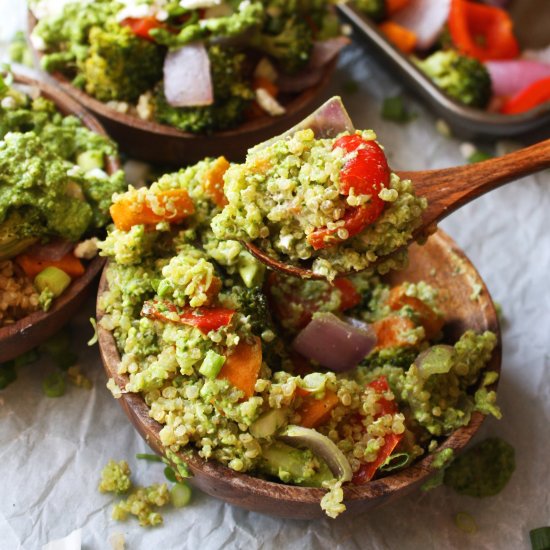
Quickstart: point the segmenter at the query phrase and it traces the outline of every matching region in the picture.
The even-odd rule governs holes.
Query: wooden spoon
[[[403,171],[397,172],[401,179],[411,179],[414,185],[416,194],[428,200],[428,207],[423,213],[421,226],[413,233],[412,241],[428,236],[434,232],[438,222],[462,206],[484,194],[500,186],[531,174],[550,168],[550,139],[539,143],[495,159],[468,165],[443,169],[422,171]],[[300,278],[321,279],[325,278],[307,268],[284,263],[270,256],[252,242],[244,242],[245,247],[260,261],[275,270]],[[338,276],[345,276],[351,273],[342,273]]]

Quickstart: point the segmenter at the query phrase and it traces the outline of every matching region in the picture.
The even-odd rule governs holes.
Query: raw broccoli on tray
[[[423,60],[414,60],[418,67],[439,87],[451,97],[468,106],[482,108],[486,107],[490,100],[492,93],[492,85],[490,76],[484,65],[476,59],[462,55],[452,49],[444,51],[438,51]]]

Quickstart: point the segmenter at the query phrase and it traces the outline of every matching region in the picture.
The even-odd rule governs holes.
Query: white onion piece
[[[214,98],[209,58],[204,43],[192,43],[184,46],[176,50],[168,52],[164,64],[164,92],[168,104],[174,107],[204,106],[213,104]]]
[[[298,131],[306,129],[313,129],[316,139],[329,138],[333,138],[344,132],[354,133],[355,129],[340,97],[334,96],[323,104],[310,115],[293,127],[283,133],[257,145],[249,150],[249,153],[259,151],[280,140],[288,138],[292,136]]]
[[[493,94],[497,96],[511,96],[515,95],[535,82],[544,78],[550,77],[550,64],[529,60],[507,60],[505,61],[486,61],[485,65],[491,77]]]
[[[298,334],[292,345],[295,350],[302,355],[317,362],[325,368],[338,372],[346,371],[355,368],[376,345],[377,339],[373,330],[369,325],[359,328],[347,323],[331,313],[320,313],[315,315],[308,325]]]
[[[451,0],[412,0],[409,4],[397,12],[393,19],[398,24],[415,33],[417,40],[416,47],[422,50],[430,48],[436,41],[449,16]]]
[[[313,429],[293,425],[289,425],[284,431],[279,438],[292,446],[300,446],[308,448],[315,454],[324,460],[331,471],[339,481],[346,482],[351,480],[353,473],[349,462],[341,451],[332,440]]]

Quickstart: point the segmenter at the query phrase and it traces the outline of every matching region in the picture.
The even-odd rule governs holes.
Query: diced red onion
[[[324,67],[336,57],[342,49],[351,42],[347,37],[340,36],[322,41],[318,41],[314,43],[309,62],[306,68],[296,75],[288,75],[280,74],[277,80],[277,85],[280,91],[284,93],[298,93],[317,84],[322,79],[324,72]]]
[[[521,60],[487,61],[485,64],[490,75],[492,82],[493,94],[497,96],[511,96],[515,95],[535,82],[544,78],[550,77],[550,64],[530,60],[520,59]]]
[[[292,345],[297,352],[310,359],[318,362],[322,367],[338,372],[345,371],[355,368],[376,345],[377,339],[373,329],[367,325],[361,328],[355,327],[331,313],[320,313],[315,315],[308,325],[298,334]]]
[[[430,48],[436,41],[449,17],[451,0],[412,0],[409,4],[397,12],[393,19],[398,24],[406,28],[415,33],[417,40],[416,47],[422,50]]]
[[[184,46],[176,50],[168,52],[164,64],[164,91],[167,102],[174,107],[186,107],[212,105],[214,98],[209,58],[204,43],[192,43]]]
[[[344,36],[338,36],[327,40],[314,42],[308,66],[310,68],[316,68],[323,67],[335,58],[343,48],[351,43],[350,39]]]
[[[66,240],[56,239],[44,244],[34,244],[26,250],[26,253],[31,255],[38,260],[45,260],[58,261],[70,252],[74,248],[74,243]]]

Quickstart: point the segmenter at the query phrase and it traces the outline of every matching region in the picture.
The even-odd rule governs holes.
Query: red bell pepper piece
[[[193,308],[189,307],[183,308],[179,308],[171,302],[153,300],[144,302],[141,312],[142,316],[167,322],[174,322],[196,327],[205,334],[213,330],[216,330],[230,323],[235,312],[235,310],[223,308],[210,308],[205,307]],[[179,318],[176,322],[168,313],[176,313]]]
[[[356,195],[370,195],[371,197],[368,203],[357,207],[350,208],[343,216],[344,223],[343,227],[347,232],[346,239],[342,239],[337,235],[338,229],[319,228],[308,235],[307,242],[316,250],[330,246],[357,235],[367,226],[371,224],[381,215],[384,208],[384,201],[377,196],[381,190],[389,186],[390,178],[390,170],[385,156],[379,145],[371,140],[365,140],[358,134],[344,136],[335,141],[333,148],[343,148],[347,153],[356,152],[355,156],[345,163],[340,176],[340,192],[344,195],[348,196],[353,188]]]
[[[353,474],[352,483],[360,485],[370,481],[380,466],[386,462],[386,461],[403,438],[404,434],[400,434],[390,433],[384,437],[384,444],[379,451],[375,461],[362,464],[358,470]],[[393,400],[387,400],[381,396],[377,402],[381,408],[380,412],[374,417],[376,418],[388,414],[396,414],[398,411],[397,403]],[[389,386],[386,377],[382,376],[367,385],[374,389],[378,393],[384,393],[389,390]]]
[[[121,21],[119,25],[129,27],[134,34],[139,37],[151,41],[155,41],[150,35],[151,30],[159,28],[167,28],[164,24],[158,20],[153,15],[140,18],[127,18]]]
[[[334,281],[334,286],[339,290],[341,294],[340,299],[340,310],[345,311],[352,308],[356,306],[360,303],[362,298],[360,293],[356,289],[354,284],[348,279],[341,278]]]
[[[550,77],[548,77],[535,82],[505,102],[501,109],[501,113],[506,114],[519,114],[530,110],[541,104],[550,101]]]
[[[448,24],[452,40],[456,48],[463,54],[476,58],[481,61],[500,59],[511,59],[517,57],[520,51],[517,40],[513,32],[513,22],[505,10],[495,7],[463,0],[452,0]]]

